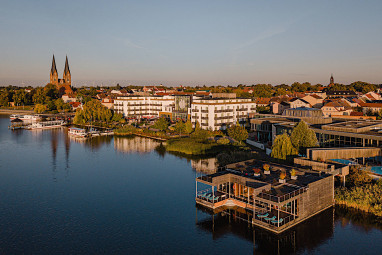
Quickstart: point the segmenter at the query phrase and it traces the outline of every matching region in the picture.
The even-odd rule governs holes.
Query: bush
[[[218,140],[217,139],[217,143],[222,145],[226,145],[230,143],[230,140],[227,138],[222,138]]]
[[[174,139],[167,141],[166,149],[169,151],[174,151],[186,154],[196,155],[200,154],[204,154],[212,152],[215,147],[219,145],[218,144],[214,142],[203,140],[197,140],[190,138],[184,138],[180,139]]]

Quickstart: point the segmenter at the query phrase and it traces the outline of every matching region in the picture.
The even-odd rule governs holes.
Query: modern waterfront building
[[[378,147],[382,146],[382,121],[362,120],[350,120],[344,119],[326,118],[321,115],[317,109],[289,109],[284,116],[268,116],[264,118],[255,118],[250,120],[251,124],[251,129],[255,141],[263,143],[272,143],[276,136],[285,132],[290,133],[296,124],[301,120],[307,122],[316,134],[320,147]]]
[[[269,171],[262,170],[264,162],[253,160],[249,160],[243,162],[227,165],[225,170],[213,174],[205,175],[196,178],[196,203],[211,210],[216,213],[234,208],[240,208],[247,212],[248,219],[251,223],[276,233],[280,233],[288,229],[322,211],[334,205],[334,175],[298,169],[295,176],[290,174],[291,167],[271,164]],[[279,179],[283,172],[287,176],[283,179]]]
[[[197,121],[203,129],[216,130],[224,130],[231,125],[240,122],[245,122],[248,118],[250,113],[256,112],[256,103],[252,99],[244,98],[203,98],[199,99],[194,99],[191,105],[190,113],[191,117],[191,122],[195,125]]]
[[[164,115],[171,116],[173,111],[174,105],[174,96],[127,96],[123,97],[117,97],[114,101],[114,110],[118,113],[122,113],[124,117],[141,118],[148,118],[159,117],[160,115]]]

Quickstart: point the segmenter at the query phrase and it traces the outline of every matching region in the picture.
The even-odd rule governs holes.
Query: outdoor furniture
[[[281,219],[277,220],[271,220],[272,223],[277,223],[275,224],[279,223],[282,223],[283,221],[282,217]]]
[[[267,221],[274,221],[276,218],[276,216],[272,216],[274,217],[268,218],[269,217],[263,218]]]
[[[214,198],[214,201],[217,201],[219,198],[219,196],[218,196]]]
[[[265,217],[269,216],[269,213],[266,213],[262,215],[261,214],[257,214],[257,217],[261,218],[265,218]]]

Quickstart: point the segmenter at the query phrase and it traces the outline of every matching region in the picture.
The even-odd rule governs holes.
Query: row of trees
[[[121,114],[115,113],[106,107],[102,105],[100,101],[98,100],[93,99],[84,104],[84,105],[82,109],[78,109],[76,112],[73,122],[76,124],[85,124],[91,122],[105,122],[107,123],[113,121],[117,122],[122,120],[123,118]]]
[[[205,139],[214,135],[212,131],[201,129],[200,124],[196,122],[194,130],[190,120],[183,122],[182,120],[178,120],[173,129],[176,133],[183,134],[191,134],[195,138],[200,138]],[[227,131],[228,135],[232,138],[240,142],[248,138],[248,133],[244,126],[237,124],[229,127]],[[161,117],[154,123],[152,127],[161,131],[166,131],[169,127],[169,121],[165,118]]]
[[[296,127],[294,127],[290,135],[286,133],[276,136],[275,140],[272,147],[272,151],[271,155],[273,158],[285,160],[289,159],[289,158],[299,154],[304,156],[306,153],[306,149],[310,147],[314,147],[318,146],[318,141],[316,136],[313,130],[309,128],[309,127],[304,121],[300,121]]]

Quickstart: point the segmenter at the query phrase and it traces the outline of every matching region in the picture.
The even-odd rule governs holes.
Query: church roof
[[[65,67],[64,72],[64,74],[68,74],[69,73],[70,74],[69,64],[68,63],[68,59],[66,55]]]
[[[55,60],[54,54],[53,53],[52,65],[51,69],[51,73],[54,74],[56,72],[57,73],[56,65]]]

